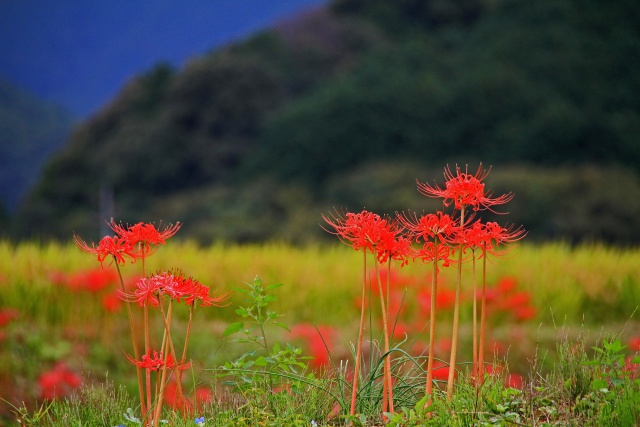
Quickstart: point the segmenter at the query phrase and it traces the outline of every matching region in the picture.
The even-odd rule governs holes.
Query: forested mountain
[[[71,115],[61,108],[50,103],[39,100],[33,94],[12,85],[6,81],[0,79],[0,209],[5,215],[10,211],[16,208],[20,195],[24,193],[27,188],[37,180],[40,169],[47,158],[54,152],[63,146],[70,133],[72,122]]]
[[[108,107],[79,127],[65,150],[52,159],[38,184],[14,220],[16,237],[54,237],[67,239],[74,231],[94,236],[108,211],[98,211],[113,195],[115,218],[125,221],[184,221],[183,236],[202,240],[258,241],[268,239],[302,241],[322,235],[319,215],[334,207],[390,213],[407,209],[432,209],[435,203],[418,196],[414,181],[440,179],[444,164],[494,165],[489,184],[499,191],[514,191],[508,221],[525,224],[532,239],[561,238],[635,244],[640,238],[640,98],[640,6],[636,1],[556,0],[482,0],[430,1],[336,0],[328,6],[193,60],[181,71],[160,65],[133,80]]]

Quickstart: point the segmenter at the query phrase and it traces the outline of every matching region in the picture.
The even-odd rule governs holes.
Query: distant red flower
[[[169,369],[173,369],[175,364],[174,358],[169,353],[165,364],[165,358],[162,352],[153,351],[153,356],[150,351],[149,354],[142,355],[141,360],[137,360],[132,357],[128,355],[126,356],[129,362],[134,365],[142,369],[149,369],[153,371],[159,370],[166,366]],[[190,363],[186,363],[183,365],[179,365],[178,369],[182,370],[187,369],[190,365]]]
[[[513,277],[509,276],[504,276],[499,279],[497,285],[496,284],[497,290],[498,290],[502,293],[508,293],[512,291],[516,288],[517,284],[517,279]]]
[[[291,334],[292,338],[303,339],[310,353],[314,358],[310,364],[315,367],[320,367],[325,366],[330,362],[329,353],[329,349],[332,348],[332,341],[335,334],[334,328],[323,325],[314,325],[306,323],[295,325],[291,328]]]
[[[523,321],[530,320],[536,317],[537,313],[537,309],[535,307],[528,305],[524,305],[526,306],[517,307],[512,310],[514,316],[516,320]]]
[[[442,198],[446,207],[453,203],[456,210],[460,210],[464,207],[470,206],[475,210],[487,209],[491,210],[492,206],[500,205],[506,203],[512,199],[513,195],[510,193],[494,198],[491,194],[485,191],[485,185],[482,181],[488,176],[490,169],[485,171],[481,163],[475,175],[471,175],[466,170],[463,173],[460,168],[456,166],[455,176],[448,166],[444,170],[445,183],[445,187],[441,188],[437,186],[418,182],[418,190],[424,195],[428,197]]]
[[[197,407],[201,407],[207,403],[213,400],[213,395],[212,391],[210,387],[197,387],[195,391],[195,403]]]
[[[117,293],[110,293],[103,296],[102,301],[102,305],[106,312],[114,312],[118,311],[122,304],[122,300],[118,297]]]
[[[449,374],[449,366],[439,361],[434,361],[433,375],[433,379],[436,380],[443,381],[447,381]]]
[[[640,336],[636,336],[629,339],[628,346],[631,351],[636,352],[640,351]]]
[[[89,246],[84,240],[77,235],[74,235],[74,241],[79,248],[85,252],[95,255],[103,267],[106,260],[114,259],[119,264],[126,264],[125,256],[130,256],[132,259],[135,258],[133,252],[133,246],[128,242],[118,237],[104,236],[96,247],[93,243]]]
[[[453,307],[455,300],[455,291],[441,286],[436,295],[436,307],[439,313],[442,310],[446,310]],[[431,292],[426,289],[418,291],[417,302],[422,312],[430,313],[431,309]]]
[[[93,269],[86,271],[79,271],[67,277],[65,283],[68,288],[73,291],[85,291],[93,293],[98,293],[109,287],[117,284],[118,277],[116,272],[112,269]]]
[[[521,375],[513,373],[509,373],[506,377],[505,382],[505,387],[515,388],[520,389],[523,387],[524,381],[524,377]]]
[[[41,374],[38,380],[38,382],[40,389],[40,399],[53,399],[57,397],[67,397],[73,390],[81,385],[81,377],[68,368],[66,364],[62,363],[58,363],[54,368]]]
[[[19,316],[19,312],[17,309],[11,308],[5,308],[7,307],[0,309],[0,327],[4,327],[5,326],[11,322]]]

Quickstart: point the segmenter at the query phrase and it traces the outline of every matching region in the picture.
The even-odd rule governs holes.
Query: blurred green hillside
[[[74,231],[98,239],[100,224],[110,215],[121,221],[184,221],[182,236],[209,242],[217,239],[243,242],[273,239],[303,242],[323,235],[320,214],[336,207],[357,211],[366,208],[381,213],[439,208],[436,202],[422,198],[416,191],[416,180],[441,182],[444,165],[494,165],[488,183],[497,193],[511,191],[517,195],[499,220],[525,225],[531,239],[597,240],[624,245],[640,242],[640,4],[634,0],[603,1],[589,0],[397,0],[336,0],[327,8],[317,10],[191,61],[184,69],[176,70],[161,64],[130,82],[106,108],[77,128],[66,148],[51,159],[39,181],[13,219],[9,233],[16,238],[69,238]]]
[[[51,154],[64,145],[73,122],[70,114],[52,103],[41,100],[31,93],[15,86],[0,77],[0,228],[4,228],[9,213],[17,206],[21,194],[37,180],[40,169],[45,161]]]

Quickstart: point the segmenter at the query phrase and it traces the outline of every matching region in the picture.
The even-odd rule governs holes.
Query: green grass
[[[558,362],[552,371],[544,374],[533,367],[530,377],[521,389],[505,387],[503,378],[507,371],[487,376],[482,388],[474,387],[464,371],[458,379],[453,400],[447,401],[444,393],[436,390],[431,406],[425,406],[424,383],[415,380],[413,371],[396,371],[396,394],[403,390],[406,398],[394,414],[386,414],[386,422],[391,426],[510,426],[514,425],[541,426],[631,426],[640,423],[640,380],[637,373],[620,369],[621,346],[613,339],[604,341],[592,355],[581,341],[569,341],[565,339],[557,343]],[[376,426],[384,423],[376,405],[366,404],[368,400],[379,401],[382,392],[373,383],[363,386],[358,414],[353,418],[338,414],[327,419],[335,402],[334,396],[344,379],[334,372],[309,381],[298,388],[292,387],[286,392],[272,392],[266,377],[260,375],[256,381],[241,391],[217,390],[214,401],[188,414],[165,409],[162,417],[172,426],[193,426],[195,418],[204,417],[208,426],[291,426],[336,425]],[[128,393],[108,381],[99,386],[84,386],[70,398],[55,401],[32,412],[17,405],[13,412],[23,421],[23,425],[35,425],[47,427],[76,425],[91,426],[133,426],[134,403]]]

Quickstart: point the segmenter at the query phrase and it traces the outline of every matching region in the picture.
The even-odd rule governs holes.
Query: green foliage
[[[225,336],[240,332],[245,336],[234,342],[256,344],[261,350],[246,352],[234,361],[228,361],[220,368],[222,372],[235,377],[230,381],[224,383],[242,389],[254,388],[256,378],[266,377],[269,381],[271,391],[276,386],[291,387],[295,390],[300,388],[305,381],[303,374],[307,367],[305,361],[311,358],[302,354],[302,350],[288,343],[283,347],[277,342],[271,347],[268,343],[265,328],[269,326],[274,326],[288,330],[287,326],[277,320],[283,316],[268,308],[270,304],[276,301],[276,296],[267,292],[282,286],[282,284],[274,284],[263,287],[261,278],[256,277],[252,283],[246,283],[249,289],[236,289],[247,297],[243,301],[249,305],[239,307],[235,312],[248,322],[250,326],[245,326],[245,322],[235,322],[228,326],[224,332]],[[314,377],[311,373],[305,380],[313,381]]]
[[[13,237],[65,238],[73,231],[94,237],[106,213],[99,213],[101,189],[112,189],[118,218],[131,222],[172,217],[192,224],[189,237],[202,240],[263,241],[275,238],[300,243],[319,237],[317,212],[337,206],[392,212],[409,208],[427,209],[416,193],[410,201],[416,179],[428,178],[445,163],[495,165],[495,171],[510,169],[496,183],[518,180],[510,221],[523,224],[533,239],[562,238],[572,242],[586,240],[633,244],[640,239],[639,201],[640,124],[640,61],[638,57],[640,6],[631,0],[604,3],[596,0],[492,1],[469,0],[389,1],[336,0],[328,6],[196,59],[178,71],[161,64],[135,79],[99,114],[79,126],[66,148],[54,157],[10,224]],[[408,170],[419,171],[402,183]]]

